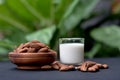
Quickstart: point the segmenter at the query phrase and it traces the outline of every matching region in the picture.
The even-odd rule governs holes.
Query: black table
[[[107,63],[109,65],[109,69],[101,69],[100,71],[96,72],[86,72],[76,71],[78,70],[74,71],[70,71],[62,72],[55,70],[47,71],[43,71],[37,70],[39,71],[34,71],[20,70],[16,69],[16,66],[10,62],[9,61],[7,62],[0,62],[0,80],[50,80],[48,79],[55,80],[120,80],[120,58],[99,58],[95,59],[92,59],[92,61],[94,61],[102,63]]]

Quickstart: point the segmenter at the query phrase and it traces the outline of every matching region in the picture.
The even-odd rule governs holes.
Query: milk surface
[[[64,44],[59,44],[60,57],[60,61],[65,64],[81,64],[84,60],[84,44],[80,43],[66,43]]]

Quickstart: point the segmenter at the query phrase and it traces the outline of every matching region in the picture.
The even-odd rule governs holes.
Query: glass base
[[[84,62],[78,63],[68,63],[60,61],[62,64],[71,65],[73,65],[78,66],[82,64]]]

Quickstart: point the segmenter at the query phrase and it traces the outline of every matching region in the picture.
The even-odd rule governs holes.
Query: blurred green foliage
[[[111,57],[109,56],[113,57],[117,55],[118,56],[120,56],[120,51],[119,53],[120,45],[120,27],[113,25],[112,26],[108,26],[100,28],[97,28],[91,31],[91,36],[96,40],[96,44],[94,46],[91,50],[92,51],[89,51],[86,55],[87,57],[92,58],[97,54],[100,53],[98,54],[103,55],[103,57],[106,57],[108,56]]]
[[[56,50],[57,50],[58,39],[61,37],[83,37],[85,36],[83,31],[84,30],[77,26],[83,20],[87,20],[91,15],[91,13],[93,9],[99,1],[100,0],[33,0],[0,0],[0,32],[3,36],[2,40],[1,38],[0,41],[0,56],[3,56],[1,57],[0,58],[1,60],[6,59],[8,52],[13,50],[15,46],[17,46],[21,43],[22,43],[33,40],[38,40],[48,45],[52,48]],[[93,30],[91,33],[92,38],[96,40],[96,44],[93,47],[88,53],[87,51],[86,57],[91,58],[93,58],[96,54],[101,49],[101,45],[104,44],[111,47],[108,49],[113,48],[120,48],[120,39],[118,38],[120,34],[119,32],[120,28],[112,26],[110,28],[106,27],[107,28],[102,28]]]
[[[94,39],[107,45],[115,48],[120,48],[120,27],[114,25],[112,26],[101,28],[96,29],[91,32],[91,35]]]

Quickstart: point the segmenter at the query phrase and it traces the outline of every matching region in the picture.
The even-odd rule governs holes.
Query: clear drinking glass
[[[68,64],[80,65],[84,60],[84,38],[60,38],[59,41],[59,51],[60,59],[61,63]]]

